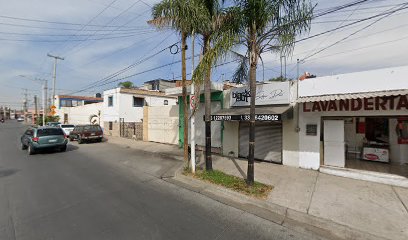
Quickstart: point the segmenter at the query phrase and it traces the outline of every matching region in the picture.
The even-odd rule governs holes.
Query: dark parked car
[[[90,141],[94,141],[101,142],[103,138],[103,133],[102,128],[98,125],[77,125],[70,133],[69,137],[70,141],[77,140],[79,144]]]
[[[37,151],[41,149],[57,149],[61,151],[66,151],[67,147],[67,140],[66,136],[61,128],[51,127],[31,127],[26,131],[21,138],[21,149],[23,150],[27,149],[29,154],[32,155]]]

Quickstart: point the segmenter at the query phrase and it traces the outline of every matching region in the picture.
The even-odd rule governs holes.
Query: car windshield
[[[43,136],[58,135],[64,135],[63,131],[61,130],[63,129],[55,128],[47,128],[43,129],[39,129],[37,132],[37,136],[39,137]]]
[[[61,128],[73,128],[76,126],[72,125],[61,125]]]
[[[89,126],[84,126],[84,131],[101,131],[101,130],[100,126],[96,125],[87,125]]]

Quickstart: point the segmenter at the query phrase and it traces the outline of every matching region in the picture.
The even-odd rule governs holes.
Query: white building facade
[[[345,168],[375,171],[394,174],[402,176],[408,176],[408,82],[408,67],[398,67],[378,70],[307,79],[299,83],[299,124],[300,128],[299,137],[299,154],[298,163],[299,167],[317,170],[323,167]]]
[[[103,96],[104,101],[103,108],[103,119],[105,131],[107,134],[114,135],[119,135],[119,122],[130,123],[128,122],[137,123],[142,123],[144,114],[143,109],[144,106],[169,106],[177,104],[177,98],[165,96],[163,92],[131,88],[130,89],[124,88],[116,88],[110,90],[104,91]]]

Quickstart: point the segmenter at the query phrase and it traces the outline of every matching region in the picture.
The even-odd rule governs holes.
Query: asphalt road
[[[313,235],[296,232],[237,209],[220,203],[162,180],[159,178],[181,164],[178,160],[165,159],[108,143],[82,144],[70,143],[67,152],[61,153],[46,152],[30,156],[19,148],[19,136],[26,128],[21,124],[13,121],[0,124],[0,240],[35,240],[39,239],[96,240],[110,239],[114,240],[131,239],[245,239],[312,239]]]

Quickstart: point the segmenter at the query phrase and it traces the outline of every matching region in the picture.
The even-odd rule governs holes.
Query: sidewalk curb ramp
[[[182,174],[182,167],[175,174],[175,178],[166,178],[165,181],[172,183],[178,186],[198,193],[224,204],[244,211],[288,228],[296,230],[300,232],[305,231],[312,232],[319,236],[331,239],[361,239],[374,240],[387,239],[375,235],[334,222],[330,220],[314,216],[295,210],[275,204],[269,203],[219,186],[189,177]]]

